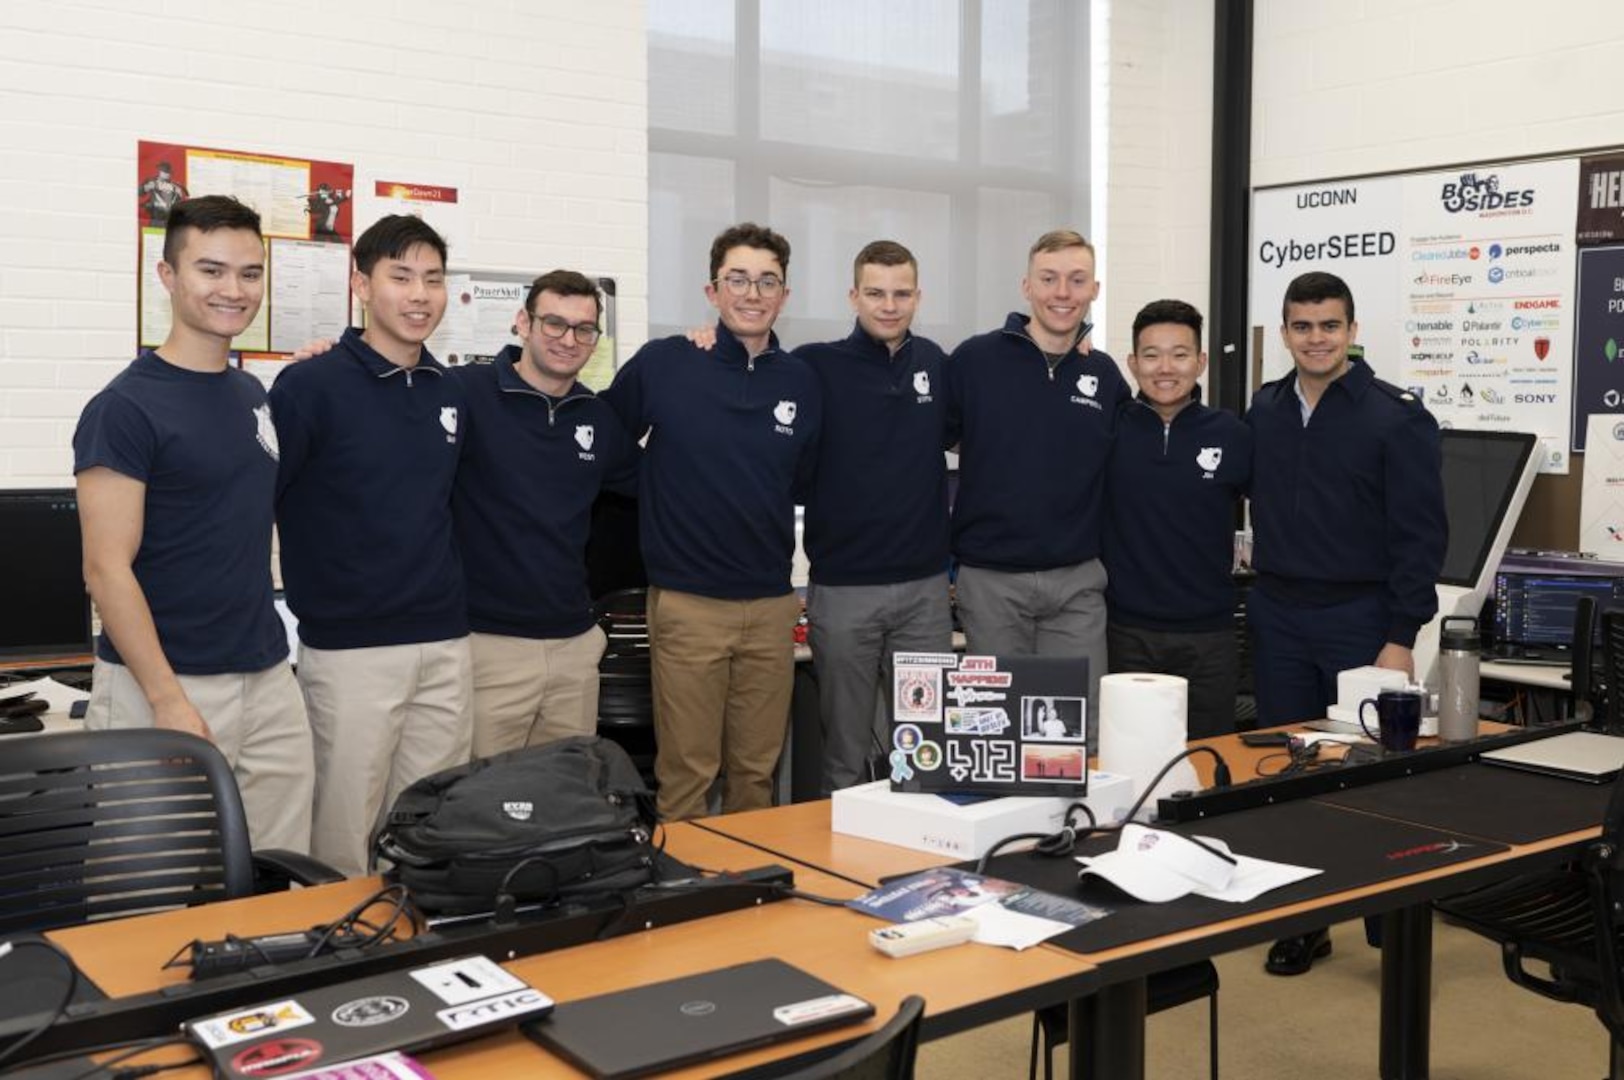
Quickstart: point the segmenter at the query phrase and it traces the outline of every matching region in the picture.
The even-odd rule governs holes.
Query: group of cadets
[[[1348,286],[1329,273],[1303,274],[1286,291],[1281,331],[1294,371],[1258,389],[1246,421],[1201,403],[1202,315],[1180,300],[1155,301],[1135,318],[1128,364],[1137,395],[1090,336],[1089,310],[1099,292],[1093,247],[1076,231],[1053,230],[1033,244],[1021,289],[1028,308],[948,354],[910,329],[922,299],[916,260],[903,245],[879,240],[857,253],[849,296],[856,324],[846,339],[783,350],[772,327],[789,297],[790,243],[759,224],[729,227],[712,244],[705,294],[719,316],[715,327],[645,344],[598,396],[576,380],[601,334],[601,298],[590,278],[562,269],[537,277],[514,324],[520,339],[489,364],[446,369],[423,346],[446,310],[446,243],[418,218],[386,216],[356,239],[352,288],[368,315],[321,356],[288,366],[270,390],[228,364],[230,341],[252,321],[263,295],[264,253],[256,214],[228,197],[181,200],[170,212],[160,278],[172,298],[172,331],[87,404],[74,438],[88,585],[102,616],[88,727],[172,727],[210,737],[233,763],[256,844],[305,849],[349,874],[365,872],[370,834],[397,794],[417,778],[468,759],[595,730],[602,634],[594,624],[584,557],[593,502],[604,489],[637,496],[654,682],[659,813],[668,821],[706,814],[719,779],[723,812],[766,806],[790,708],[795,506],[804,504],[810,629],[826,740],[825,791],[861,781],[876,749],[874,722],[890,653],[950,649],[949,566],[970,651],[1086,658],[1093,692],[1105,671],[1158,670],[1189,679],[1191,736],[1232,730],[1237,679],[1232,552],[1238,500],[1251,497],[1257,579],[1250,601],[1259,719],[1269,725],[1325,715],[1339,670],[1373,663],[1410,673],[1416,632],[1431,616],[1444,542],[1438,427],[1420,403],[1349,354],[1358,331]],[[288,600],[301,628],[295,680],[272,601],[273,519]],[[960,453],[958,490],[949,514],[947,448]]]

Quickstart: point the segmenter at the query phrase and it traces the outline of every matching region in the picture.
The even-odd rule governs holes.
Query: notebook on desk
[[[765,959],[562,1004],[547,1018],[522,1025],[526,1035],[602,1080],[626,1080],[860,1021],[874,1015],[874,1006],[780,960]]]
[[[1522,743],[1483,753],[1480,758],[1485,763],[1599,784],[1610,780],[1624,768],[1624,738],[1590,732],[1578,731]]]

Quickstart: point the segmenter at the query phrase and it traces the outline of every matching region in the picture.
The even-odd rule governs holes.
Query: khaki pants
[[[313,773],[311,730],[299,689],[286,662],[259,672],[177,676],[188,698],[210,727],[216,745],[231,766],[241,794],[253,848],[290,850],[303,854],[310,852]],[[85,722],[88,731],[153,727],[153,713],[135,678],[125,666],[96,659],[93,669],[92,691]]]
[[[652,587],[647,600],[654,691],[659,814],[667,822],[705,815],[708,794],[721,769],[726,772],[721,810],[725,813],[768,806],[771,802],[772,774],[783,746],[793,683],[793,628],[801,610],[797,595],[748,600],[717,599]]]
[[[473,679],[473,757],[480,758],[528,746],[540,745],[570,736],[596,734],[599,697],[599,663],[608,642],[601,628],[594,626],[582,634],[570,638],[540,639],[478,633],[470,635]]]
[[[403,789],[424,776],[469,761],[472,726],[471,665],[467,637],[436,642],[325,651],[301,644],[297,674],[309,713],[317,763],[311,853],[348,876],[367,873],[372,834]]]

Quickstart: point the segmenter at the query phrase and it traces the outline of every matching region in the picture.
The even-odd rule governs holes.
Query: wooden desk
[[[602,942],[509,961],[509,968],[561,1002],[764,957],[778,956],[875,1003],[875,1020],[670,1074],[684,1078],[708,1077],[854,1040],[881,1025],[908,993],[923,992],[928,998],[924,1037],[939,1037],[1086,993],[1094,985],[1090,964],[1054,950],[1009,951],[972,945],[897,961],[872,950],[865,938],[874,921],[853,911],[791,899]],[[87,975],[111,994],[137,993],[184,980],[183,973],[159,969],[176,948],[194,938],[284,930],[331,920],[377,888],[374,878],[52,933]],[[577,1078],[584,1075],[514,1031],[423,1055],[433,1075],[451,1080],[511,1076]],[[667,851],[685,861],[712,869],[744,870],[774,861],[756,849],[688,824],[669,827]],[[863,891],[851,882],[804,867],[795,870],[798,889],[844,899]],[[204,1068],[175,1072],[176,1080],[205,1080]],[[181,1060],[185,1051],[167,1051],[138,1061]]]
[[[1445,896],[1557,863],[1599,832],[1591,828],[1540,839],[1470,861],[1218,921],[1099,952],[1074,955],[1097,968],[1102,988],[1092,1001],[1073,1004],[1074,1046],[1087,1049],[1072,1058],[1074,1076],[1135,1078],[1144,1075],[1143,1031],[1146,976],[1191,962],[1362,916],[1381,916],[1384,927],[1381,1076],[1408,1080],[1427,1076],[1430,1047],[1431,901]],[[881,877],[950,863],[958,860],[829,833],[829,804],[825,802],[705,819],[702,826],[807,866],[854,881],[876,884]],[[1250,775],[1251,763],[1269,751],[1225,745],[1222,750],[1238,779]],[[1203,774],[1210,774],[1210,757],[1194,758]]]

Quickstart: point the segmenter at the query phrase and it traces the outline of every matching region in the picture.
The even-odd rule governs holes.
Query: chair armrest
[[[345,881],[344,875],[317,859],[285,849],[262,849],[252,852],[256,894],[284,891],[292,884],[307,886]]]

